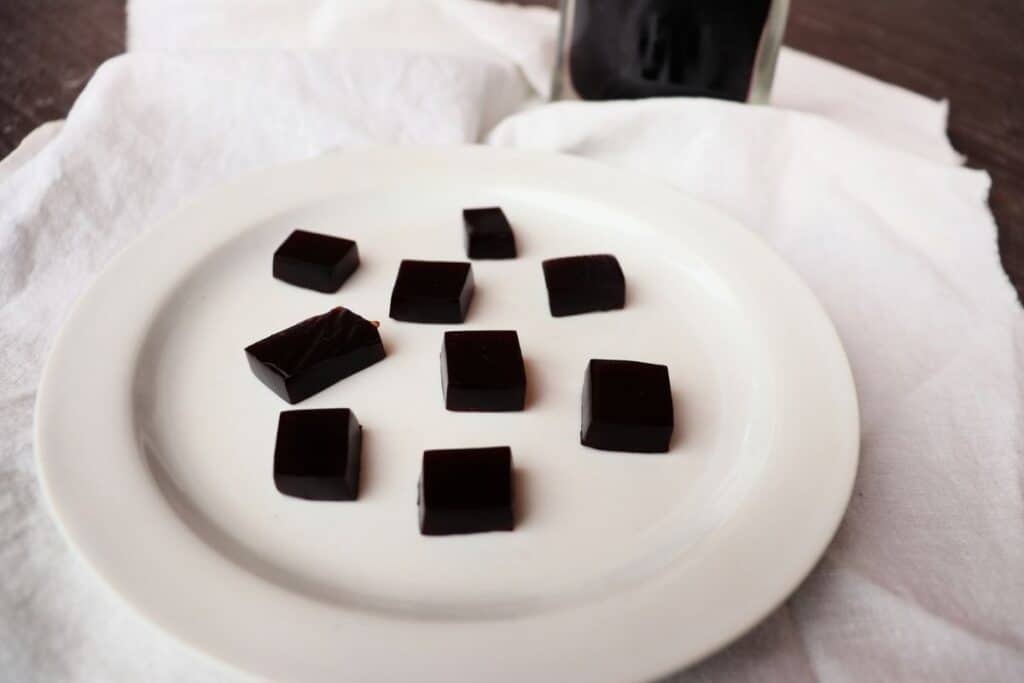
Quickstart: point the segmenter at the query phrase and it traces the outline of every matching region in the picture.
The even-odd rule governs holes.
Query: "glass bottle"
[[[554,78],[553,97],[598,100],[677,96],[698,96],[756,103],[767,103],[788,13],[789,0],[562,0],[558,63]]]

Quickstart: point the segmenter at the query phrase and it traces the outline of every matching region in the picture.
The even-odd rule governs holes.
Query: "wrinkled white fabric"
[[[73,301],[108,259],[149,223],[204,188],[248,170],[349,145],[379,142],[483,143],[557,150],[589,157],[666,182],[729,212],[771,244],[808,282],[833,317],[851,361],[862,408],[862,460],[850,511],[821,564],[789,601],[747,636],[672,681],[1024,680],[1024,373],[1024,317],[999,264],[985,174],[961,168],[944,135],[945,106],[797,53],[783,53],[774,108],[695,100],[539,104],[550,72],[555,23],[553,13],[458,0],[385,0],[350,3],[285,0],[136,0],[130,8],[132,54],[104,64],[82,95],[58,134],[0,177],[0,566],[0,681],[238,681],[246,679],[198,656],[138,618],[75,559],[50,520],[36,482],[32,448],[32,403],[45,353]]]
[[[515,63],[541,100],[547,98],[551,88],[558,16],[551,10],[456,0],[364,0],[360,2],[329,0],[136,0],[129,4],[129,49],[165,50],[254,48],[393,47]],[[820,59],[784,48],[781,55],[772,99],[775,106],[820,114],[885,142],[939,161],[960,161],[945,134],[946,106]]]

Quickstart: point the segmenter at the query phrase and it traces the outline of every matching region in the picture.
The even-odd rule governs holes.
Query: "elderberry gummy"
[[[551,314],[556,317],[599,311],[605,311],[624,308],[625,299],[625,284],[623,272],[616,258],[611,255],[587,255],[546,260],[542,263]]]
[[[441,357],[442,387],[447,409],[453,411],[522,411],[525,403],[526,379],[522,354],[517,333],[513,331],[450,331],[445,333]]]
[[[335,293],[359,265],[358,247],[354,241],[327,235],[296,229],[276,250],[273,257],[273,277],[297,286],[326,293]]]
[[[420,530],[423,535],[444,535],[513,530],[514,522],[511,449],[507,447],[493,447],[426,451],[423,456],[418,498]]]
[[[307,319],[250,345],[245,350],[250,367],[258,379],[283,399],[294,404],[355,373],[382,360],[385,354],[381,338],[375,324],[342,307],[337,307],[324,314]]]
[[[594,359],[589,362],[585,376],[582,398],[581,444],[602,450],[652,453],[668,451],[674,426],[673,405],[667,366],[631,361]]]
[[[392,292],[390,306],[390,317],[400,321],[424,323],[460,323],[464,321],[473,294],[474,284],[471,266],[468,262],[454,262],[402,260]]]
[[[354,414],[348,409],[297,410],[285,411],[280,413],[274,459],[274,483],[279,492],[289,496],[311,500],[330,501],[350,501],[358,499],[360,482],[362,429]]]
[[[513,259],[518,255],[513,231],[502,209],[498,207],[489,207],[485,208],[465,209],[463,215],[467,256],[472,259]]]

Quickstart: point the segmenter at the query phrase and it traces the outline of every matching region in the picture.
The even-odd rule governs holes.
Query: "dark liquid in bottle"
[[[754,66],[772,0],[576,0],[569,53],[569,71],[574,86],[581,98],[595,100],[674,96],[702,96],[741,101],[748,99]]]

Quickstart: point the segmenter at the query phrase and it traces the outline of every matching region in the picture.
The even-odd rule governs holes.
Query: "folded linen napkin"
[[[553,13],[460,0],[388,0],[354,3],[302,0],[135,0],[130,9],[132,53],[103,65],[57,135],[0,182],[0,426],[6,436],[0,449],[0,681],[245,681],[185,649],[138,618],[75,560],[48,518],[35,479],[31,427],[33,398],[45,352],[73,301],[108,259],[146,225],[205,187],[248,170],[348,145],[378,142],[483,142],[581,154],[667,182],[732,214],[772,245],[811,284],[837,325],[853,367],[863,412],[862,463],[847,519],[818,569],[782,608],[730,648],[671,680],[1019,680],[1024,677],[1024,415],[1024,318],[999,265],[985,174],[963,169],[944,136],[945,106],[797,53],[783,54],[774,108],[695,100],[542,104],[554,41]]]

